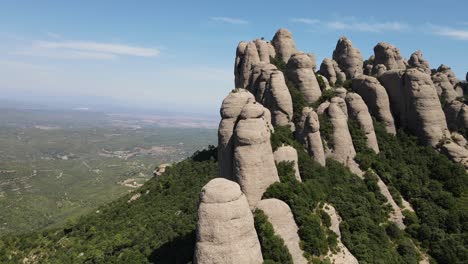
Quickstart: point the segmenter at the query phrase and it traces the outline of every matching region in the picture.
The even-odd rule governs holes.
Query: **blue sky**
[[[128,107],[154,108],[180,112],[217,114],[222,99],[233,87],[233,66],[236,46],[239,41],[263,37],[270,40],[277,29],[284,26],[293,32],[298,49],[316,54],[318,65],[324,57],[330,57],[339,37],[346,34],[366,58],[373,53],[372,48],[380,41],[390,42],[400,48],[404,56],[408,57],[414,51],[420,49],[433,68],[443,63],[451,66],[460,79],[464,78],[468,68],[468,2],[460,0],[426,1],[224,1],[38,1],[0,1],[0,98],[37,98],[75,101],[85,106],[87,101],[108,102]]]

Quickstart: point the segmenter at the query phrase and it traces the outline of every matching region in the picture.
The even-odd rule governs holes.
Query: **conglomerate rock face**
[[[238,184],[223,178],[215,178],[206,184],[202,189],[200,196],[200,203],[198,209],[198,218],[196,234],[197,235],[194,258],[194,263],[199,264],[235,264],[240,263],[259,264],[263,263],[263,259],[260,245],[254,225],[254,219],[245,195],[242,192]]]
[[[347,78],[351,79],[362,74],[363,72],[363,60],[362,56],[360,52],[357,48],[353,47],[352,43],[350,40],[343,36],[338,41],[335,49],[333,53],[333,58],[337,63],[341,70],[345,73]]]
[[[271,111],[272,117],[272,122],[274,126],[288,126],[294,127],[294,124],[292,123],[293,111],[293,105],[291,95],[287,86],[285,80],[283,73],[279,69],[271,72],[269,81],[267,83],[264,99],[260,102]]]
[[[371,76],[362,75],[353,79],[352,84],[352,88],[355,92],[359,94],[365,102],[370,112],[377,120],[382,122],[385,126],[387,132],[391,134],[396,134],[396,130],[394,121],[393,116],[391,112],[389,98],[386,90],[385,89],[376,78]]]
[[[253,95],[245,89],[237,89],[232,92],[224,99],[220,110],[221,118],[218,130],[218,158],[219,176],[233,180],[233,138],[232,138],[237,121],[244,106],[250,101],[254,101]]]
[[[288,205],[284,202],[280,200],[276,199],[266,199],[262,200],[258,203],[256,208],[263,211],[268,218],[269,222],[272,224],[275,234],[282,238],[292,257],[294,264],[307,264],[308,262],[303,255],[304,254],[300,246],[300,239],[298,235],[298,228],[295,222],[294,217]]]
[[[379,153],[379,148],[376,136],[374,129],[372,117],[371,116],[366,105],[360,95],[355,93],[347,93],[345,100],[348,106],[348,111],[349,117],[354,119],[358,122],[360,127],[364,132],[367,138],[367,145],[370,149],[374,150],[375,153]]]
[[[374,64],[374,69],[373,73],[377,73],[377,65],[381,64],[385,66],[386,70],[393,70],[406,69],[405,63],[399,49],[392,45],[384,42],[379,42],[374,48],[374,57],[375,55]]]
[[[409,61],[408,59],[408,64],[410,67],[422,69],[426,74],[431,74],[431,69],[428,61],[424,59],[423,60],[423,55],[421,51],[419,50],[411,54]]]
[[[322,61],[319,72],[322,75],[333,85],[339,82],[343,83],[346,79],[346,75],[339,67],[336,61],[332,59],[326,58]]]
[[[320,133],[320,126],[319,119],[317,113],[313,109],[309,107],[305,107],[302,112],[301,118],[298,124],[296,132],[296,138],[303,144],[310,156],[312,156],[314,159],[316,161],[323,166],[325,166],[326,160],[325,153]]]
[[[296,45],[293,38],[292,33],[286,29],[282,29],[284,28],[278,30],[273,38],[272,43],[275,49],[276,53],[276,55],[280,57],[285,63],[287,63],[289,59],[293,54],[297,52]]]
[[[258,103],[253,102],[245,105],[240,114],[239,119],[234,131],[234,154],[233,158],[234,174],[234,180],[239,183],[249,202],[252,208],[260,201],[263,194],[269,186],[275,182],[279,181],[279,177],[276,168],[272,149],[270,141],[270,130],[264,116],[265,110],[263,106]]]
[[[322,94],[320,87],[315,75],[313,68],[314,64],[308,55],[304,53],[295,53],[289,60],[287,64],[287,75],[289,80],[300,90],[304,97],[307,103],[314,103],[319,99]]]

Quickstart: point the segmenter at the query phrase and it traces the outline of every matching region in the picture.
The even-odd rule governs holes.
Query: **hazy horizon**
[[[464,79],[468,70],[464,64],[468,58],[468,20],[466,16],[467,4],[462,1],[449,0],[440,5],[440,1],[425,1],[421,4],[411,1],[393,1],[382,13],[382,6],[372,1],[360,1],[358,5],[350,1],[336,1],[333,5],[303,1],[290,2],[291,9],[277,8],[279,2],[266,5],[259,2],[239,1],[221,4],[216,1],[194,2],[190,1],[168,2],[145,1],[134,3],[115,1],[93,1],[67,2],[51,1],[18,1],[2,4],[0,15],[0,98],[31,101],[73,102],[87,108],[87,104],[119,106],[123,108],[154,110],[181,113],[196,113],[208,115],[217,115],[222,100],[234,86],[233,66],[236,46],[239,41],[263,37],[269,41],[279,27],[286,27],[293,33],[298,49],[316,54],[318,66],[324,57],[330,57],[339,37],[345,34],[367,59],[373,52],[373,47],[380,41],[388,42],[398,47],[406,59],[414,51],[421,50],[433,69],[442,64],[450,65],[459,79]]]

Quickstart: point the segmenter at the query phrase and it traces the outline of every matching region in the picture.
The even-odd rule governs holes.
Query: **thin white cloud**
[[[294,23],[300,23],[310,25],[315,25],[320,23],[320,21],[316,19],[302,18],[293,18],[289,20]]]
[[[248,24],[250,23],[246,20],[241,19],[237,18],[225,17],[211,17],[211,20],[218,22],[221,22],[236,25],[243,25]]]
[[[367,22],[363,22],[351,21],[353,22],[335,20],[327,23],[327,27],[338,30],[349,30],[365,32],[371,32],[375,33],[387,31],[404,31],[410,28],[407,24],[399,22],[382,22],[384,23],[376,22],[371,23]]]
[[[161,53],[158,49],[141,47],[110,43],[102,43],[90,41],[36,41],[33,43],[33,47],[41,49],[48,49],[69,50],[86,55],[89,54],[107,54],[109,59],[110,55],[123,55],[143,57],[153,57],[157,56]]]
[[[383,22],[376,21],[373,19],[366,21],[361,21],[354,17],[342,17],[331,20],[325,21],[321,21],[317,19],[303,18],[291,18],[290,21],[294,23],[299,23],[307,25],[312,26],[318,29],[321,28],[327,28],[333,30],[341,30],[356,31],[376,33],[392,31],[396,32],[400,31],[404,31],[410,29],[410,26],[402,22],[393,21]]]
[[[457,29],[449,27],[443,27],[431,25],[431,30],[433,34],[437,35],[444,36],[459,40],[468,40],[468,30]]]

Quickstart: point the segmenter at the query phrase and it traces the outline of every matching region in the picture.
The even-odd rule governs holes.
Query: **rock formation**
[[[236,88],[247,88],[249,81],[250,73],[253,65],[260,62],[260,59],[255,43],[251,42],[240,42],[238,46],[236,54],[235,73],[235,82]]]
[[[255,39],[257,40],[254,40],[255,45],[258,52],[259,58],[261,62],[264,62],[269,63],[270,61],[270,52],[268,44],[265,40],[259,39]]]
[[[270,185],[279,180],[278,174],[276,168],[270,140],[270,130],[264,116],[265,111],[263,106],[258,103],[252,102],[245,105],[240,114],[238,122],[234,132],[234,180],[239,183],[248,200],[252,209],[261,198],[263,194]]]
[[[280,200],[276,199],[265,199],[267,200],[262,200],[257,204],[257,208],[263,211],[268,218],[269,222],[271,223],[276,234],[282,238],[292,257],[294,264],[307,264],[308,262],[304,256],[303,257],[303,252],[300,247],[300,240],[298,234],[298,228],[296,224],[291,210],[287,204]]]
[[[399,49],[390,44],[383,42],[379,42],[374,48],[374,57],[375,55],[374,64],[374,69],[373,73],[376,73],[376,66],[380,64],[384,65],[386,68],[386,70],[391,70],[406,69],[406,66]]]
[[[446,75],[452,85],[454,86],[459,82],[457,78],[456,77],[455,73],[453,72],[449,66],[442,64],[437,68],[437,72],[442,73],[442,74]]]
[[[393,115],[396,126],[406,126],[406,111],[407,107],[406,105],[405,94],[403,86],[403,76],[406,72],[403,70],[389,70],[382,74],[378,79],[385,89],[388,95],[390,103],[391,111]]]
[[[374,130],[373,121],[371,116],[366,105],[360,95],[355,93],[348,93],[345,99],[348,107],[348,111],[349,117],[355,119],[359,123],[360,127],[364,132],[367,138],[367,146],[372,149],[375,153],[379,153],[379,147],[377,141],[376,135]]]
[[[293,54],[297,52],[296,46],[291,32],[286,29],[279,29],[273,38],[272,43],[276,51],[276,55],[277,55],[286,63],[287,63],[289,59]]]
[[[296,133],[298,140],[304,144],[304,146],[308,152],[314,159],[316,161],[323,166],[325,166],[326,159],[322,141],[319,129],[320,129],[319,119],[317,113],[313,109],[309,107],[305,107],[302,112],[301,119],[300,119]]]
[[[349,130],[347,120],[347,114],[344,112],[343,107],[346,109],[346,104],[344,99],[337,97],[333,97],[331,100],[326,112],[329,117],[333,127],[332,140],[332,144],[333,148],[330,154],[330,157],[336,160],[349,167],[352,172],[358,175],[362,175],[362,171],[360,171],[359,167],[354,160],[356,153],[353,144],[351,136]]]
[[[267,84],[264,97],[262,101],[260,101],[263,105],[271,111],[272,117],[272,122],[274,126],[288,126],[294,127],[294,124],[292,123],[293,111],[293,107],[291,95],[286,85],[284,76],[282,72],[278,70],[271,70],[270,78]]]
[[[343,35],[338,41],[335,49],[333,53],[333,58],[337,63],[341,70],[345,73],[347,78],[351,79],[362,74],[363,72],[363,59],[361,54],[358,49],[353,47],[352,42]]]
[[[404,91],[406,92],[405,97],[408,101],[407,106],[407,111],[405,114],[407,117],[407,127],[427,144],[435,147],[443,137],[451,137],[447,127],[446,119],[443,111],[435,88],[429,75],[416,69],[408,69],[404,77]]]
[[[313,68],[314,64],[308,55],[304,53],[297,53],[292,55],[287,64],[287,75],[289,80],[300,90],[304,97],[307,103],[313,103],[319,99],[322,93],[318,82],[315,75]]]
[[[301,177],[299,172],[298,159],[298,155],[296,150],[294,147],[286,145],[282,145],[273,153],[276,164],[280,163],[281,162],[293,162],[293,166],[295,174],[296,179],[301,182]]]
[[[254,101],[254,98],[252,94],[244,89],[236,89],[227,96],[223,101],[220,111],[221,119],[218,130],[218,158],[219,176],[233,180],[233,138],[232,138],[238,118],[244,106],[250,101]]]
[[[436,89],[438,96],[443,98],[443,100],[447,102],[451,102],[460,96],[455,90],[447,75],[441,72],[438,72],[433,75],[432,76],[432,80]]]
[[[389,99],[387,93],[385,89],[375,77],[362,75],[357,77],[352,80],[352,89],[362,97],[368,108],[371,115],[384,124],[387,132],[391,134],[396,134],[396,130],[394,120],[391,112]]]
[[[241,191],[237,183],[221,178],[216,178],[207,183],[203,188],[200,195],[200,203],[198,208],[197,239],[195,248],[194,261],[195,264],[235,264],[240,263],[259,264],[263,263],[261,248],[254,225],[254,219],[245,196]]]
[[[336,61],[331,59],[325,58],[322,62],[320,66],[320,71],[319,69],[320,74],[324,76],[330,83],[331,85],[335,85],[338,81],[338,83],[342,83],[346,80],[346,76],[344,72],[339,68],[337,63]]]
[[[426,74],[431,74],[431,69],[428,61],[424,60],[422,57],[423,55],[421,51],[419,50],[411,54],[410,60],[409,58],[408,63],[410,67],[422,69]]]

